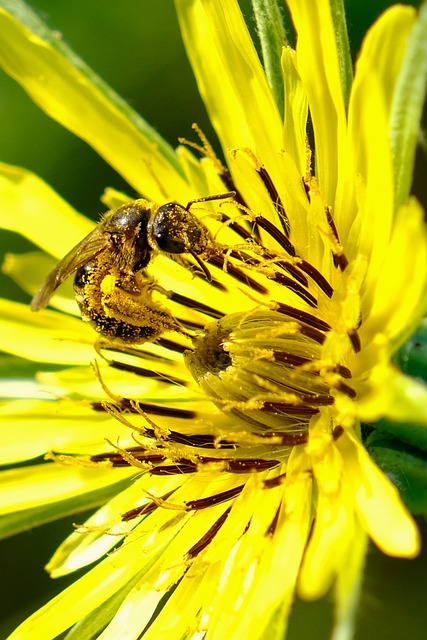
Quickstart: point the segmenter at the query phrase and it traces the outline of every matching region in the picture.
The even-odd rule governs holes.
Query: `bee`
[[[187,253],[191,255],[209,280],[210,274],[202,259],[214,246],[214,241],[208,229],[190,210],[193,204],[234,197],[235,191],[222,194],[209,196],[190,201],[185,207],[175,201],[158,206],[143,199],[137,199],[105,214],[97,226],[61,260],[48,276],[31,303],[31,310],[36,311],[46,307],[57,288],[74,273],[74,291],[83,319],[91,324],[98,333],[109,339],[116,339],[129,343],[139,343],[156,338],[165,331],[178,331],[183,333],[183,329],[166,308],[153,298],[153,291],[163,291],[144,270],[157,253],[175,256]]]

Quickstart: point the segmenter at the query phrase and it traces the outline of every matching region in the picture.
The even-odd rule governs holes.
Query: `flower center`
[[[321,348],[329,328],[327,324],[321,330],[313,326],[318,320],[306,313],[300,313],[300,319],[272,310],[255,310],[250,312],[230,314],[206,327],[205,334],[194,339],[194,350],[185,354],[186,364],[204,393],[225,413],[230,415],[241,424],[262,433],[270,430],[303,433],[307,431],[310,417],[319,412],[320,407],[334,404],[334,398],[330,391],[330,382],[324,371],[330,374],[332,369],[347,377],[350,373],[338,365],[326,367],[321,358]]]

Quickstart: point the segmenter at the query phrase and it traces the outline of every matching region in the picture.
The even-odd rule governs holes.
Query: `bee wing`
[[[97,227],[90,233],[67,254],[56,266],[46,279],[40,289],[33,298],[31,302],[31,310],[36,311],[46,307],[53,294],[56,290],[66,279],[80,268],[86,264],[97,255],[109,247],[109,241],[108,234],[104,233]]]

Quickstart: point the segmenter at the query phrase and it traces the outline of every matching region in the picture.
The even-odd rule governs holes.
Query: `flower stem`
[[[282,117],[284,112],[284,88],[281,64],[281,58],[282,48],[288,44],[281,12],[276,0],[252,0],[252,6],[256,23],[258,36],[260,41],[264,68],[269,84]]]
[[[330,0],[331,12],[335,30],[336,43],[337,47],[342,88],[343,95],[346,106],[348,105],[349,96],[353,79],[353,72],[347,28],[344,5],[343,0]]]

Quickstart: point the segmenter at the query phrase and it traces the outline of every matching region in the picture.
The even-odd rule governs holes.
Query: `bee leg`
[[[192,251],[188,250],[201,269],[207,281],[210,282],[212,281],[212,277],[210,272],[206,265],[200,257],[200,256],[196,254]]]

